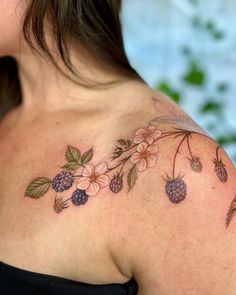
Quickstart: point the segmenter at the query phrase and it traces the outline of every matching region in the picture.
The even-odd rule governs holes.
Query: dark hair
[[[138,73],[133,69],[129,62],[125,52],[122,35],[122,30],[119,15],[121,7],[121,0],[54,0],[32,0],[26,12],[23,27],[23,32],[26,40],[31,47],[40,54],[51,61],[59,70],[63,72],[51,54],[45,38],[44,29],[45,18],[49,19],[54,33],[55,39],[60,56],[64,64],[77,79],[75,82],[89,88],[109,85],[115,82],[101,83],[89,79],[81,75],[73,65],[70,58],[68,47],[68,40],[75,40],[80,42],[80,46],[84,48],[102,64],[106,68],[117,72],[128,79],[135,79],[142,80]],[[0,117],[4,115],[7,111],[21,102],[22,97],[17,67],[17,62],[11,57],[4,57],[0,59]]]

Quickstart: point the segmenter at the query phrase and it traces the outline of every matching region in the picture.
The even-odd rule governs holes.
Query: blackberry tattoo
[[[185,199],[187,192],[187,187],[185,183],[180,176],[175,179],[171,179],[167,180],[166,181],[165,191],[171,202],[177,204],[181,202]]]
[[[102,190],[107,187],[114,196],[123,191],[126,183],[129,192],[134,187],[139,175],[147,169],[154,168],[157,163],[157,158],[159,151],[159,142],[166,138],[173,138],[173,140],[179,142],[175,151],[172,164],[172,171],[163,178],[165,182],[164,191],[168,201],[176,205],[184,201],[187,197],[188,188],[184,178],[177,169],[177,158],[183,145],[186,144],[188,155],[186,155],[191,171],[197,175],[203,171],[203,166],[199,155],[194,153],[190,143],[193,135],[204,136],[213,141],[213,140],[206,135],[197,132],[178,128],[174,128],[169,131],[162,131],[150,123],[147,127],[138,129],[135,133],[132,139],[119,139],[116,144],[108,165],[108,162],[101,162],[95,165],[92,162],[94,152],[93,147],[82,153],[81,150],[73,146],[68,145],[65,153],[66,163],[58,173],[51,179],[47,177],[39,177],[33,180],[27,187],[24,195],[33,199],[39,199],[48,192],[51,187],[57,194],[67,194],[67,196],[56,196],[53,204],[53,208],[56,213],[61,213],[71,205],[75,207],[80,207],[85,204]],[[215,174],[221,183],[225,183],[228,178],[228,174],[226,166],[223,162],[219,155],[220,146],[216,146],[216,155],[213,160]],[[228,225],[236,209],[236,205],[234,205],[229,214],[227,223]]]
[[[227,182],[228,178],[228,172],[227,172],[225,164],[222,161],[222,159],[219,159],[219,154],[218,156],[219,148],[220,147],[217,147],[216,152],[216,157],[213,161],[213,162],[215,165],[215,172],[219,180],[224,183]]]
[[[202,172],[202,164],[199,157],[195,156],[193,157],[190,159],[189,160],[190,162],[190,166],[192,170],[199,173]]]
[[[74,179],[71,173],[71,172],[66,171],[62,171],[53,179],[52,184],[52,188],[57,192],[64,192],[62,191],[67,190],[72,186]]]
[[[200,157],[193,155],[191,149],[189,139],[189,134],[187,137],[187,142],[188,148],[190,155],[191,158],[188,158],[188,159],[190,162],[190,166],[193,171],[198,173],[202,172],[202,164],[200,160]]]
[[[88,200],[88,196],[84,190],[77,189],[73,194],[71,198],[72,203],[76,206],[84,205],[87,201]]]
[[[123,176],[118,173],[115,175],[114,175],[110,182],[110,186],[109,184],[110,189],[113,193],[117,193],[121,191],[123,187]]]

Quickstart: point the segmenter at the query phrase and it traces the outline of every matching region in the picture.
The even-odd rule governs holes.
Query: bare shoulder
[[[209,289],[213,295],[234,295],[235,285],[236,256],[234,247],[236,243],[235,231],[236,193],[236,170],[231,160],[224,149],[191,120],[177,120],[186,114],[175,108],[176,116],[163,109],[163,118],[159,114],[146,125],[141,123],[129,139],[120,139],[115,150],[115,157],[129,159],[129,166],[126,171],[129,192],[115,220],[114,227],[118,233],[112,239],[114,256],[124,273],[135,276],[140,286],[140,294],[173,294],[209,294]],[[153,101],[158,104],[163,102],[154,96]]]

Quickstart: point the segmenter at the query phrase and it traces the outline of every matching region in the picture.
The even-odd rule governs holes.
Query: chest
[[[73,144],[73,139],[68,136],[66,141],[59,132],[39,134],[34,136],[38,131],[4,137],[0,144],[0,234],[1,239],[0,248],[0,260],[32,271],[51,274],[90,283],[108,283],[112,281],[120,281],[125,280],[117,268],[109,253],[106,242],[108,224],[105,220],[109,217],[108,203],[94,199],[83,207],[71,206],[60,214],[56,213],[53,209],[55,202],[55,198],[60,197],[67,199],[72,193],[74,189],[59,193],[50,188],[41,198],[35,199],[25,197],[25,191],[30,181],[38,177],[46,177],[52,180],[61,170],[66,161],[65,156],[66,144]]]

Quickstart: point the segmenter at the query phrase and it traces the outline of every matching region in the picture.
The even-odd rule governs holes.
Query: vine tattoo
[[[212,139],[206,135],[193,131],[178,128],[174,128],[170,131],[162,131],[152,124],[150,124],[145,128],[138,129],[132,139],[120,139],[118,140],[109,163],[105,162],[101,162],[95,165],[92,162],[94,150],[91,148],[83,153],[76,147],[72,146],[68,146],[65,154],[66,163],[58,174],[52,179],[45,177],[38,177],[31,182],[26,189],[24,196],[35,199],[39,199],[48,192],[51,187],[57,194],[54,200],[54,212],[60,213],[69,207],[69,203],[75,206],[82,206],[88,201],[90,197],[96,196],[102,189],[107,188],[116,195],[124,189],[124,179],[125,177],[129,192],[133,188],[137,180],[139,174],[147,169],[156,167],[157,157],[159,150],[159,142],[165,138],[173,137],[178,143],[173,159],[172,171],[163,178],[165,181],[165,193],[171,203],[178,204],[182,202],[187,196],[187,185],[184,180],[184,176],[177,173],[177,168],[176,161],[180,150],[183,144],[186,144],[188,152],[187,160],[189,161],[190,167],[195,173],[201,173],[203,169],[203,165],[199,156],[194,154],[191,144],[192,135],[197,134]],[[213,168],[218,179],[222,183],[227,182],[228,176],[227,168],[220,157],[220,146],[217,144],[215,157],[212,161],[214,165]],[[236,197],[228,214],[227,225],[228,225],[236,209]],[[74,189],[70,197],[65,199],[61,196],[63,192]]]

